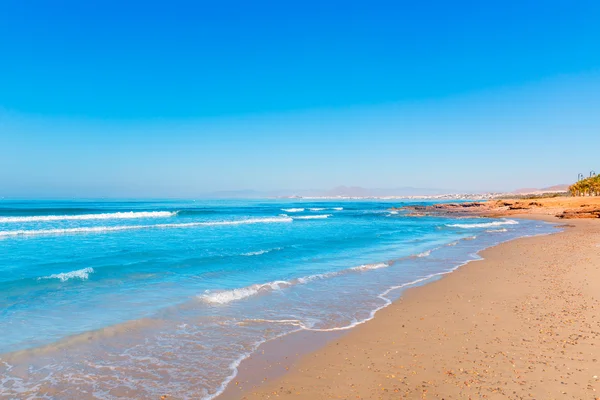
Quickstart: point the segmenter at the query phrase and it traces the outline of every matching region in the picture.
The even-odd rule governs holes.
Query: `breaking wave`
[[[147,229],[168,228],[178,228],[210,226],[221,226],[266,223],[282,223],[293,222],[292,218],[285,216],[280,217],[256,218],[241,220],[225,221],[203,222],[159,224],[147,225],[102,226],[96,227],[83,227],[73,228],[51,229],[29,230],[0,231],[0,238],[20,236],[30,236],[53,235],[69,234],[92,233],[101,233],[121,231]]]
[[[364,271],[385,268],[389,266],[389,264],[385,263],[376,263],[374,264],[366,264],[351,268],[350,269],[350,270],[355,271]]]
[[[451,224],[445,225],[449,227],[454,227],[466,229],[483,228],[499,226],[506,225],[514,225],[519,224],[519,222],[514,220],[504,220],[500,221],[497,221],[485,223],[462,224]]]
[[[325,279],[350,273],[361,272],[388,267],[389,263],[375,263],[362,265],[344,270],[312,275],[295,279],[288,281],[276,281],[260,284],[256,284],[245,287],[219,291],[209,291],[197,296],[203,302],[214,304],[226,304],[231,302],[241,300],[256,295],[270,292],[299,284],[305,284],[315,280]]]
[[[292,218],[294,219],[300,219],[304,220],[315,219],[326,219],[332,215],[330,214],[324,214],[320,215],[316,215],[302,216],[296,216]]]
[[[417,258],[420,258],[427,257],[431,254],[431,250],[426,250],[428,251],[425,251],[414,256]]]
[[[291,208],[287,209],[280,209],[283,211],[293,213],[298,212],[302,212],[306,209],[302,208]]]
[[[242,255],[245,256],[255,256],[265,254],[274,251],[282,250],[281,246],[276,248],[264,250],[260,250],[252,252],[243,253]]]
[[[88,267],[83,269],[73,271],[65,273],[53,274],[49,276],[38,278],[38,280],[45,279],[59,279],[62,283],[71,279],[76,279],[87,280],[90,274],[94,272],[93,268]]]
[[[98,220],[121,219],[155,218],[166,218],[176,216],[177,212],[162,211],[146,212],[132,212],[102,213],[98,214],[62,215],[26,216],[4,217],[0,217],[0,223],[12,223],[35,222],[63,221],[74,220]]]
[[[215,304],[225,304],[252,296],[264,292],[268,292],[281,289],[292,285],[292,282],[282,281],[275,281],[262,284],[257,284],[242,288],[220,291],[216,292],[212,291],[208,291],[204,294],[199,296],[202,301]]]

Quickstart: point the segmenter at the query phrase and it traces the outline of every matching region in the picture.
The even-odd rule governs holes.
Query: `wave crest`
[[[176,216],[177,212],[162,211],[146,212],[121,212],[109,213],[91,214],[69,215],[20,216],[10,217],[0,217],[0,223],[12,223],[35,222],[68,221],[69,220],[98,220],[121,219],[155,218],[166,218]]]
[[[38,280],[45,279],[59,279],[61,282],[65,282],[71,279],[76,279],[87,280],[90,274],[94,272],[94,269],[90,267],[83,269],[72,271],[65,273],[53,274],[49,276],[38,278]]]
[[[504,220],[500,221],[497,221],[485,223],[462,224],[451,224],[445,225],[449,227],[454,227],[466,229],[484,228],[491,227],[506,225],[514,225],[519,224],[519,222],[514,220]]]
[[[302,212],[306,209],[302,208],[291,208],[287,209],[280,209],[283,211],[293,213],[298,212]]]
[[[421,253],[415,255],[414,257],[419,258],[427,257],[431,254],[431,250],[426,250],[428,251],[425,251]]]
[[[330,217],[332,215],[330,214],[324,214],[320,215],[316,215],[300,216],[292,217],[293,219],[297,220],[301,220],[320,219],[326,219]]]
[[[376,263],[374,264],[367,264],[351,268],[350,269],[350,270],[355,271],[365,271],[383,268],[389,267],[389,264],[385,263]]]
[[[215,292],[208,291],[204,294],[197,297],[201,300],[208,303],[217,304],[225,304],[259,294],[260,293],[268,292],[281,289],[292,285],[292,283],[285,281],[274,281],[263,284],[257,284],[246,287],[234,289]]]
[[[285,216],[279,217],[256,218],[241,220],[224,221],[204,222],[176,223],[164,224],[142,225],[105,226],[56,229],[24,230],[0,231],[0,238],[6,237],[25,236],[58,235],[63,234],[96,233],[100,233],[132,230],[166,228],[178,228],[210,226],[231,226],[248,224],[269,223],[282,223],[293,222],[292,218]]]
[[[366,264],[344,270],[312,275],[291,280],[292,281],[275,281],[262,284],[256,284],[245,287],[227,290],[217,291],[206,291],[204,294],[196,296],[203,302],[214,304],[226,304],[235,301],[241,300],[258,294],[270,292],[293,286],[300,284],[305,284],[317,280],[330,278],[343,275],[350,273],[362,272],[382,268],[389,267],[389,263],[375,263],[373,264]]]
[[[255,256],[265,254],[274,251],[282,250],[281,246],[276,248],[264,250],[260,250],[252,252],[243,253],[242,255],[245,256]]]

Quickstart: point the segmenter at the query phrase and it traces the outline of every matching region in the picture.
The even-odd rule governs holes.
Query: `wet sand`
[[[406,291],[400,300],[377,313],[374,319],[341,335],[324,339],[317,333],[305,332],[265,344],[256,355],[243,362],[238,376],[218,399],[417,399],[522,399],[600,399],[600,241],[600,223],[596,220],[559,220],[542,215],[527,218],[539,218],[567,225],[561,233],[512,241],[483,251],[484,260],[470,263],[437,281]]]

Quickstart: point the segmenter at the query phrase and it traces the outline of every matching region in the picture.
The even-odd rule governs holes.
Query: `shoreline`
[[[554,234],[519,238],[496,245],[478,252],[481,263],[466,262],[451,273],[444,274],[436,279],[429,279],[423,284],[406,288],[399,299],[388,306],[380,309],[375,317],[359,325],[328,338],[321,332],[301,331],[261,344],[255,352],[240,363],[237,375],[216,399],[220,400],[237,399],[292,398],[335,398],[336,393],[330,393],[329,397],[324,397],[323,391],[309,388],[319,387],[327,384],[327,380],[322,376],[315,377],[305,371],[318,370],[325,375],[328,370],[339,368],[338,377],[352,374],[344,362],[340,362],[338,351],[337,363],[329,363],[327,355],[344,345],[356,347],[357,342],[363,342],[362,336],[371,336],[372,326],[386,324],[391,314],[408,303],[427,301],[426,297],[433,287],[454,285],[456,280],[460,280],[462,276],[471,274],[471,270],[486,263],[495,262],[493,257],[489,258],[489,253],[503,252],[505,248],[515,247],[520,242],[534,239],[543,241],[563,235],[570,231],[577,231],[581,225],[589,225],[590,221],[578,222],[574,225],[548,215],[524,214],[526,215],[510,215],[515,218],[543,220],[567,228]],[[373,397],[363,392],[359,395],[351,394],[358,398],[388,398],[379,394]],[[344,353],[349,356],[356,357],[356,351]],[[302,392],[294,392],[299,384],[303,388]],[[361,376],[356,376],[352,379],[360,381]],[[592,224],[593,229],[599,226]]]

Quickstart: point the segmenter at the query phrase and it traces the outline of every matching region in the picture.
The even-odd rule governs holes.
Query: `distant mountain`
[[[540,189],[542,191],[557,191],[555,192],[562,191],[567,191],[569,186],[571,185],[567,184],[558,184],[560,185],[556,185]]]
[[[405,187],[387,189],[377,188],[371,189],[353,186],[351,187],[343,186],[339,186],[328,191],[324,191],[321,195],[331,197],[339,196],[346,197],[374,197],[397,196],[435,195],[450,193],[452,191],[441,189]]]
[[[569,185],[567,184],[558,184],[560,185],[549,186],[551,187],[539,188],[521,188],[514,191],[512,192],[515,194],[523,194],[541,192],[563,192],[568,190]]]

